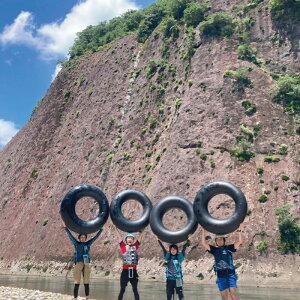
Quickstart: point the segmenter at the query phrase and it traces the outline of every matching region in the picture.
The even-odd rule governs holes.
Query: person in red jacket
[[[134,295],[134,300],[138,300],[140,299],[137,287],[138,285],[138,278],[137,267],[139,259],[138,255],[138,251],[140,246],[140,242],[142,238],[142,235],[140,235],[140,241],[138,241],[133,233],[127,233],[124,239],[120,243],[120,249],[122,253],[123,263],[122,270],[120,278],[120,292],[117,300],[122,300],[125,292],[126,287],[129,281],[131,283]]]

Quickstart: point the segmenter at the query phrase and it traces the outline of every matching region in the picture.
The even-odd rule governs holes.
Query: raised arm
[[[202,226],[202,234],[201,243],[204,248],[208,251],[212,250],[211,249],[210,246],[206,241],[205,236],[206,232],[204,228]]]
[[[161,247],[163,251],[164,257],[167,253],[167,251],[164,246],[160,240],[158,240],[158,242]]]
[[[243,242],[242,235],[241,230],[242,232],[243,224],[244,223],[241,223],[237,231],[238,233],[238,242],[235,243],[234,246],[235,249],[238,249]]]
[[[86,243],[90,246],[97,240],[97,239],[100,235],[102,233],[103,229],[101,228],[95,236]]]
[[[142,243],[143,240],[145,235],[145,228],[143,229],[139,232],[139,240],[138,238],[139,243]]]
[[[70,231],[67,227],[64,227],[64,229],[68,235],[70,239],[74,246],[77,244],[77,241],[74,237]]]

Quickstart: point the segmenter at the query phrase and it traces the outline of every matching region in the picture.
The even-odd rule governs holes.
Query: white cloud
[[[50,76],[52,77],[52,81],[54,81],[54,80],[60,71],[61,71],[62,67],[61,65],[56,65],[56,67],[54,73]]]
[[[5,45],[6,44],[21,44],[34,45],[36,44],[36,40],[33,36],[33,34],[35,27],[33,23],[33,18],[31,13],[22,11],[14,21],[13,24],[5,26],[2,33],[0,35],[0,42]]]
[[[0,149],[3,145],[4,147],[18,131],[18,130],[13,122],[2,120],[4,119],[0,119]]]
[[[21,44],[30,46],[41,52],[43,59],[55,59],[66,56],[70,47],[73,43],[77,33],[81,31],[90,25],[95,25],[103,21],[108,20],[125,12],[132,9],[138,9],[138,7],[133,0],[86,0],[80,2],[74,6],[61,22],[55,22],[38,27],[34,24],[32,12],[21,12],[11,25],[6,25],[0,35],[0,43],[4,45],[9,44]]]

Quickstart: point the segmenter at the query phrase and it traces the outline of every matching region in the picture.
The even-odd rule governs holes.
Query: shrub
[[[211,168],[215,168],[215,164],[214,160],[210,160],[210,166]]]
[[[300,135],[300,116],[298,116],[298,117],[295,121],[295,129],[296,133]]]
[[[36,166],[35,165],[32,171],[31,176],[31,177],[35,179],[38,177],[38,167]]]
[[[177,98],[175,101],[175,107],[176,111],[179,109],[183,102],[183,99],[181,98]]]
[[[257,168],[257,173],[261,175],[262,175],[264,171],[263,168]]]
[[[178,20],[184,17],[184,12],[190,2],[195,2],[192,0],[173,0],[171,1],[166,1],[167,9],[168,13],[170,13],[174,18]]]
[[[240,46],[239,44],[237,51],[238,49],[238,57],[239,59],[251,62],[258,65],[262,62],[257,58],[256,53],[257,55],[257,50],[249,45],[250,44],[241,44]]]
[[[289,176],[285,175],[282,175],[281,178],[283,181],[288,181],[290,179]]]
[[[294,182],[297,186],[300,186],[300,174]]]
[[[279,78],[274,87],[275,95],[273,99],[276,103],[278,103],[282,104],[286,111],[292,114],[295,114],[300,112],[300,75],[292,74],[288,74],[280,77]]]
[[[131,155],[130,153],[126,152],[124,152],[123,157],[124,160],[126,161],[130,159]]]
[[[146,74],[148,79],[149,79],[154,76],[154,75],[156,72],[158,68],[159,64],[155,59],[150,59],[147,64],[146,69]]]
[[[150,182],[151,184],[152,178],[150,177],[145,180],[145,185],[146,187],[149,186]]]
[[[205,161],[207,159],[207,155],[205,154],[200,154],[200,159]]]
[[[208,8],[205,4],[197,2],[193,2],[188,4],[186,9],[184,11],[184,20],[187,26],[191,26],[195,27],[201,22],[204,20],[204,15]]]
[[[285,21],[291,19],[294,21],[300,21],[300,2],[296,0],[272,0],[270,1],[271,15],[274,20],[281,21]]]
[[[268,247],[266,240],[261,240],[263,241],[260,241],[256,248],[257,248],[257,250],[261,253],[259,254],[265,253]]]
[[[148,173],[151,169],[152,167],[152,166],[150,162],[148,162],[145,164],[145,168]]]
[[[271,194],[271,191],[270,190],[266,190],[265,189],[264,194],[267,195]]]
[[[174,39],[178,38],[179,34],[179,30],[176,24],[176,20],[172,17],[168,17],[161,23],[160,27],[163,32],[165,38],[167,38],[171,37]]]
[[[148,151],[147,153],[146,151],[145,157],[151,157],[153,153],[153,151]]]
[[[150,126],[149,124],[150,129],[155,129],[157,125],[157,121],[155,117],[151,117],[150,120]]]
[[[252,70],[251,68],[247,67],[239,67],[236,71],[232,70],[226,70],[223,75],[224,78],[229,78],[234,80],[238,87],[240,91],[242,91],[244,87],[252,87],[252,84],[250,79],[248,78],[249,74]]]
[[[137,37],[138,42],[145,42],[154,30],[158,25],[162,19],[163,15],[163,11],[158,6],[154,4],[152,7],[153,7],[153,12],[151,13],[142,20],[138,28]]]
[[[111,162],[113,158],[115,155],[115,153],[111,152],[113,153],[109,153],[107,157],[108,157],[109,162]]]
[[[241,103],[244,109],[245,114],[249,115],[249,116],[253,115],[256,111],[256,105],[251,103],[249,100],[246,99],[241,102],[243,103]]]
[[[208,16],[205,21],[204,21],[199,24],[199,28],[205,36],[222,37],[230,37],[234,32],[237,25],[237,22],[230,16],[224,12],[218,12]]]
[[[185,39],[185,50],[182,51],[181,57],[185,60],[191,60],[196,50],[195,47],[196,44],[195,39],[195,35],[196,35],[195,31],[192,27],[188,27],[186,31],[187,31],[187,36]]]
[[[255,8],[256,8],[259,3],[263,2],[263,0],[255,0],[247,4],[243,7],[243,12],[246,13]]]
[[[281,155],[287,155],[288,151],[287,153],[288,146],[285,144],[281,144],[279,148],[279,151],[277,153]]]
[[[275,213],[277,217],[279,232],[280,234],[278,250],[283,254],[292,253],[300,253],[300,227],[296,220],[298,219],[290,213],[291,205],[284,205],[275,209]]]
[[[275,163],[280,161],[280,158],[278,157],[274,157],[276,156],[268,155],[270,156],[265,156],[264,158],[264,162],[271,163],[275,162]]]
[[[260,203],[264,203],[268,201],[268,197],[265,195],[261,195],[258,199],[258,200]]]
[[[240,125],[240,129],[242,133],[244,133],[247,137],[248,141],[253,141],[254,135],[254,131],[253,131],[244,125],[242,125],[244,124]]]
[[[241,148],[235,148],[237,149],[230,150],[230,155],[236,157],[239,161],[243,162],[246,161],[248,162],[251,158],[255,157],[255,153],[247,149],[248,150]]]

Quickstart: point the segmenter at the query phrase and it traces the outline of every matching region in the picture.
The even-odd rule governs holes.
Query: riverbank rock
[[[64,295],[56,293],[47,292],[43,292],[38,290],[32,290],[20,288],[6,287],[2,287],[1,285],[0,290],[0,300],[24,300],[22,299],[31,300],[69,300],[73,299],[73,297],[69,295]],[[78,296],[78,300],[82,300],[85,298],[79,297]]]

